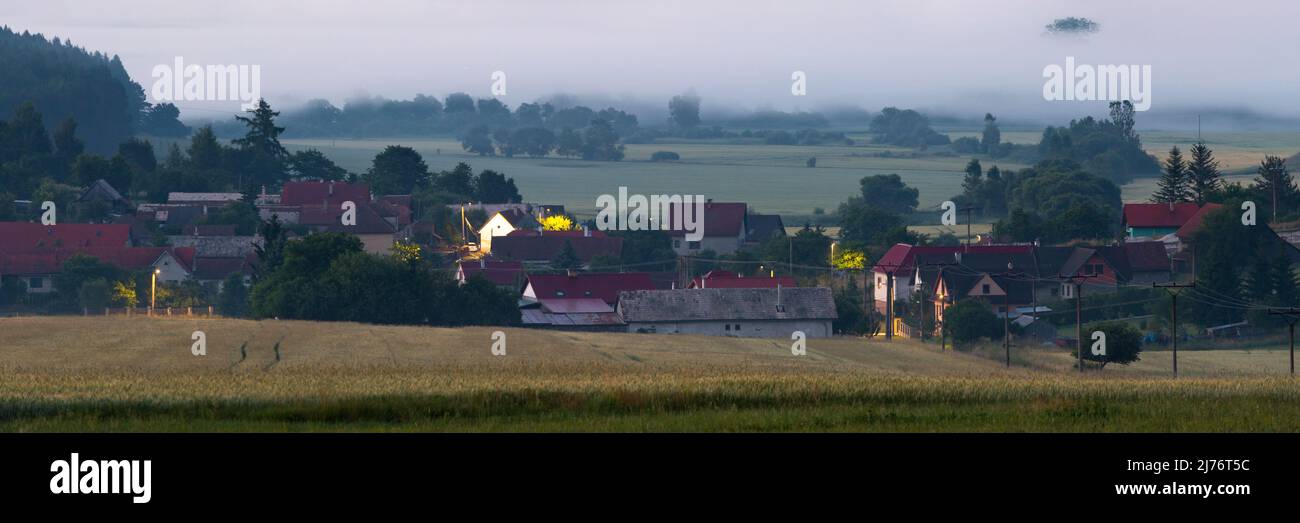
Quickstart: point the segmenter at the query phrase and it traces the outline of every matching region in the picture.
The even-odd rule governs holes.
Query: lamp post
[[[150,312],[152,312],[156,305],[156,284],[157,276],[160,272],[160,269],[156,268],[151,275],[151,293]]]

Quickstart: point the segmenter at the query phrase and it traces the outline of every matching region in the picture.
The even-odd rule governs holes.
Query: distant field
[[[513,178],[528,201],[563,204],[574,213],[593,215],[596,197],[601,194],[617,194],[619,186],[626,186],[631,194],[699,194],[717,201],[743,201],[762,213],[810,214],[818,207],[831,212],[850,195],[858,193],[860,178],[875,174],[899,174],[906,183],[920,190],[920,207],[934,209],[943,201],[961,192],[961,181],[967,158],[882,158],[865,156],[895,148],[868,146],[780,146],[694,143],[627,145],[626,159],[620,162],[591,162],[573,159],[481,157],[465,153],[458,142],[450,139],[436,140],[381,139],[377,140],[286,140],[286,146],[293,150],[316,147],[350,171],[365,172],[377,152],[387,145],[399,144],[417,148],[433,171],[447,169],[464,160],[477,169],[495,169]],[[648,162],[649,155],[662,149],[680,153],[681,162]],[[805,167],[808,157],[817,157],[817,168]]]
[[[400,144],[418,149],[432,170],[444,170],[463,160],[477,169],[494,169],[514,178],[524,196],[531,201],[562,204],[581,216],[593,215],[596,196],[615,193],[623,185],[633,194],[700,194],[718,201],[745,201],[760,212],[810,216],[817,207],[831,213],[844,199],[858,191],[858,180],[867,175],[895,173],[920,191],[920,208],[931,209],[960,192],[966,157],[881,158],[872,155],[885,152],[908,153],[904,149],[873,145],[779,146],[706,142],[642,144],[628,145],[624,162],[591,162],[573,159],[481,157],[465,153],[455,139],[391,139],[361,140],[300,139],[284,141],[291,150],[318,148],[351,172],[365,172],[377,152],[387,145]],[[1267,154],[1290,156],[1300,150],[1300,133],[1208,133],[1204,135],[1227,171],[1251,169]],[[1185,149],[1195,140],[1194,132],[1143,131],[1142,136],[1149,152],[1161,157],[1174,143]],[[1137,180],[1122,187],[1124,201],[1146,201],[1155,188],[1155,178]],[[1010,131],[1003,133],[1004,142],[1037,143],[1041,131]],[[680,153],[681,162],[648,162],[649,155],[662,149]],[[981,163],[1014,169],[1026,166],[983,158]],[[973,130],[948,131],[953,138],[977,135]],[[811,157],[817,157],[817,168],[807,168],[804,163]],[[1249,181],[1250,175],[1228,177],[1230,181]]]
[[[1298,431],[1300,422],[1300,385],[1281,376],[1285,354],[1279,351],[1228,351],[1179,354],[1186,377],[1170,380],[1164,353],[1144,354],[1141,364],[1078,375],[1069,368],[1070,356],[1058,350],[1017,348],[1011,370],[992,357],[948,351],[902,339],[890,343],[853,339],[809,340],[807,356],[791,356],[787,341],[662,335],[596,334],[507,329],[507,356],[490,356],[491,329],[396,327],[314,322],[49,317],[0,319],[0,431],[1029,431]],[[207,333],[208,356],[189,354],[193,330]],[[247,358],[240,362],[239,347],[245,344]]]

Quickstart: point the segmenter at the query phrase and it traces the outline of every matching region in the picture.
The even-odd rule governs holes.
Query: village
[[[1048,245],[996,241],[987,234],[952,245],[893,244],[869,266],[794,264],[796,243],[779,215],[753,214],[744,203],[707,201],[702,207],[702,238],[692,242],[680,227],[659,232],[675,258],[648,263],[622,264],[625,238],[576,221],[563,206],[532,203],[470,204],[447,205],[464,233],[459,239],[441,237],[433,224],[413,218],[411,195],[374,195],[364,182],[290,181],[276,194],[262,191],[253,201],[259,223],[279,222],[295,236],[332,232],[355,236],[370,254],[388,256],[398,244],[437,254],[460,286],[480,278],[515,298],[522,327],[562,330],[787,338],[798,332],[813,338],[847,334],[946,340],[948,308],[967,300],[983,303],[995,321],[979,329],[993,339],[1014,334],[1019,342],[1047,344],[1071,341],[1056,325],[1039,319],[1077,296],[1101,296],[1127,289],[1190,281],[1195,270],[1195,235],[1206,215],[1223,207],[1213,203],[1124,203],[1121,243]],[[195,286],[216,297],[227,286],[252,284],[264,239],[248,226],[208,221],[248,197],[239,193],[169,193],[166,203],[132,203],[102,179],[82,192],[75,205],[104,205],[114,210],[110,223],[0,222],[0,280],[8,294],[25,293],[17,302],[37,304],[53,291],[70,259],[82,254],[129,272],[149,275],[149,293],[127,303],[82,294],[81,314],[210,315],[221,313],[212,307],[183,306],[174,299],[159,307],[156,295],[160,284],[175,298],[178,289]],[[761,260],[740,255],[772,241],[789,241],[788,260]],[[844,322],[845,304],[836,297],[845,292],[861,293],[863,321]],[[1269,228],[1269,235],[1293,264],[1300,259],[1300,251]],[[1209,333],[1223,335],[1249,326],[1241,323],[1210,327]]]

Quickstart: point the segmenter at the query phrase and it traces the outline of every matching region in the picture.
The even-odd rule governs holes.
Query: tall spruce
[[[1173,203],[1188,202],[1193,200],[1193,194],[1191,189],[1187,163],[1183,157],[1179,148],[1175,145],[1169,152],[1164,162],[1163,172],[1157,183],[1157,190],[1150,200],[1156,203]]]
[[[1289,258],[1286,254],[1287,246],[1280,246],[1270,265],[1273,273],[1273,291],[1275,305],[1283,307],[1293,307],[1300,306],[1300,283],[1298,283]]]
[[[1288,171],[1285,159],[1268,154],[1257,169],[1257,176],[1254,181],[1257,188],[1269,200],[1272,213],[1272,221],[1276,222],[1279,210],[1282,209],[1284,213],[1292,210],[1300,195],[1293,177]]]
[[[1202,142],[1197,142],[1191,149],[1191,160],[1188,164],[1187,168],[1193,200],[1198,204],[1204,204],[1217,192],[1223,188],[1223,179],[1218,167],[1220,163],[1213,157],[1213,151]]]

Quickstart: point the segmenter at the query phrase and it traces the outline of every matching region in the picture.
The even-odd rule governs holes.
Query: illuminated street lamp
[[[154,309],[156,305],[156,284],[157,276],[160,272],[160,268],[156,268],[151,275],[151,293],[150,312]]]

